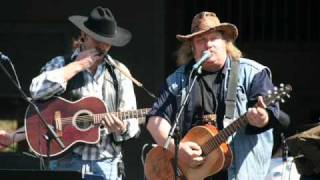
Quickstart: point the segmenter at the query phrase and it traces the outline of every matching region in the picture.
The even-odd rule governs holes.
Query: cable
[[[17,134],[21,134],[25,132],[23,131],[24,132],[19,132],[17,131],[13,133],[12,139],[12,143],[10,144],[14,144],[15,143],[15,139]],[[16,146],[13,146],[12,149],[15,153],[16,151]]]

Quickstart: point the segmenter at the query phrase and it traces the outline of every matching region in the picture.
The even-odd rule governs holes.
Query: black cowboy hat
[[[72,23],[82,31],[89,35],[91,37],[100,42],[102,42],[113,45],[114,46],[118,46],[120,47],[126,45],[131,39],[131,33],[127,30],[118,26],[117,25],[116,21],[111,11],[107,8],[99,7],[97,7],[93,9],[88,17],[80,16],[78,15],[70,16],[69,19]]]

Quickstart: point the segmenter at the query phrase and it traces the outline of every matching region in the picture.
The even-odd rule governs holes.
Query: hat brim
[[[112,37],[106,37],[98,34],[88,28],[84,25],[84,22],[86,22],[88,18],[83,16],[70,16],[68,19],[77,27],[82,31],[84,32],[94,39],[100,42],[103,42],[111,45],[120,47],[124,46],[130,41],[132,36],[130,32],[130,31],[127,30],[118,26],[117,26],[116,30],[116,34]]]
[[[238,36],[238,30],[236,26],[232,24],[228,23],[221,23],[220,25],[210,28],[206,30],[203,30],[195,32],[191,34],[185,35],[176,35],[176,38],[181,41],[187,41],[192,39],[192,38],[201,34],[213,31],[222,31],[226,36],[228,38],[233,41],[235,41]]]

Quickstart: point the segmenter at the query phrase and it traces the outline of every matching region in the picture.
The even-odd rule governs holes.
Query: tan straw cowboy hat
[[[93,9],[88,17],[80,16],[78,15],[70,16],[69,19],[74,25],[87,34],[91,37],[100,42],[102,42],[113,45],[114,46],[123,46],[127,44],[131,39],[131,33],[127,30],[118,26],[116,21],[111,11],[107,8],[99,7],[97,7]]]
[[[191,27],[191,34],[185,35],[176,35],[176,38],[181,41],[191,40],[194,37],[201,34],[211,31],[219,31],[223,33],[229,40],[233,41],[237,38],[238,34],[238,30],[236,26],[230,23],[220,23],[220,21],[216,14],[212,12],[201,12],[194,16]]]

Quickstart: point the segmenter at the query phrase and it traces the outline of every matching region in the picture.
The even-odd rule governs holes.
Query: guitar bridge
[[[59,111],[55,111],[54,115],[55,123],[56,134],[60,137],[62,136],[62,127],[61,116],[61,112]]]

